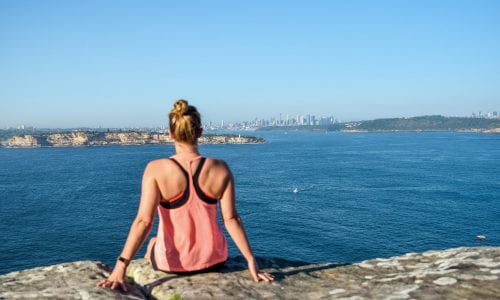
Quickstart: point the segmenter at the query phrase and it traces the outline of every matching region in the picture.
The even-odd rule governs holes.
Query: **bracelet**
[[[120,255],[117,259],[117,260],[122,262],[126,265],[124,266],[128,266],[130,262],[130,259],[127,259],[121,256]]]

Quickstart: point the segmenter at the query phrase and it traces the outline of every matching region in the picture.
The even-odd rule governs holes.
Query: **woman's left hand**
[[[125,281],[125,272],[126,268],[125,268],[120,265],[116,265],[112,272],[107,279],[104,279],[99,282],[97,286],[99,287],[110,288],[114,290],[116,289],[120,289],[121,288],[124,292],[128,291],[128,287]]]

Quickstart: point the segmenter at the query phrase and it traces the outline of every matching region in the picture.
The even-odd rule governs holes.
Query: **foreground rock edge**
[[[211,298],[240,299],[426,299],[500,299],[500,247],[463,247],[450,249],[407,254],[386,259],[373,259],[350,265],[341,265],[332,263],[318,264],[309,264],[274,258],[259,259],[262,268],[274,274],[277,280],[273,283],[256,283],[251,280],[242,257],[230,258],[221,272],[182,276],[153,271],[144,259],[133,260],[127,271],[131,292],[125,293],[94,287],[99,280],[108,276],[110,268],[99,262],[93,261],[83,261],[66,263],[14,272],[0,276],[0,299],[168,299],[174,297],[185,299],[207,299]]]

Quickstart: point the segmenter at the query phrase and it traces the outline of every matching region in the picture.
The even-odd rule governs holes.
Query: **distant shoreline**
[[[166,133],[152,133],[136,131],[105,132],[89,131],[65,131],[67,132],[39,133],[16,135],[9,136],[0,141],[0,146],[8,148],[29,148],[52,147],[82,147],[128,145],[150,145],[173,144],[173,140]],[[258,137],[227,134],[216,135],[212,134],[201,136],[198,144],[261,144],[266,143],[265,139]]]
[[[402,118],[378,119],[374,120],[351,122],[338,123],[329,125],[303,125],[281,126],[269,126],[258,128],[259,131],[330,131],[354,133],[367,132],[467,132],[490,133],[500,133],[500,119],[473,118],[457,117],[431,116],[420,116],[422,117]]]

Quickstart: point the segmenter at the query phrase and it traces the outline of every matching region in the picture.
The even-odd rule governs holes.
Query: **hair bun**
[[[202,131],[201,117],[195,106],[189,105],[187,100],[180,99],[175,102],[171,111],[169,114],[169,126],[171,134],[177,142],[185,142],[195,144],[197,140],[201,135]]]
[[[175,101],[173,112],[179,116],[179,117],[183,116],[187,113],[189,109],[189,105],[187,101],[182,99]]]

